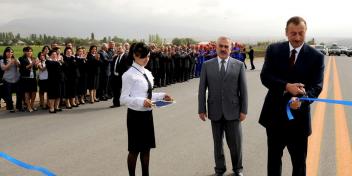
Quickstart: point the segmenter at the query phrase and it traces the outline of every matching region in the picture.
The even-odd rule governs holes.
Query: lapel
[[[289,42],[287,42],[289,41],[285,42],[283,46],[283,50],[281,51],[284,51],[282,54],[281,58],[285,58],[286,59],[282,59],[285,60],[285,64],[287,68],[288,71],[289,65],[289,61],[291,50],[290,52]]]
[[[214,70],[218,78],[219,80],[220,78],[220,68],[218,63],[218,59],[216,58],[213,59],[212,70]]]

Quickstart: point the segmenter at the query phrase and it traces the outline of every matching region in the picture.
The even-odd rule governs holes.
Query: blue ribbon
[[[18,166],[26,169],[31,170],[38,171],[46,175],[47,176],[56,176],[55,174],[45,168],[37,166],[33,166],[31,165],[18,160],[2,152],[0,152],[0,157],[1,157]]]
[[[298,98],[299,101],[316,101],[328,103],[335,104],[345,105],[348,106],[352,106],[352,101],[340,100],[325,99],[313,98],[301,97],[303,98]],[[291,112],[290,103],[291,105],[292,100],[291,100],[287,103],[286,112],[287,110],[287,115],[289,120],[293,120],[294,118]]]

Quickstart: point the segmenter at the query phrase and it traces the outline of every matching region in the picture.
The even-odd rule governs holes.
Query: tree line
[[[53,35],[41,34],[31,34],[25,37],[21,36],[18,32],[16,35],[11,32],[0,32],[0,45],[6,46],[21,45],[48,45],[52,43],[64,44],[65,43],[72,43],[77,46],[88,46],[93,44],[97,44],[106,43],[110,41],[113,41],[117,43],[122,43],[129,42],[127,43],[140,42],[146,42],[144,38],[139,40],[135,39],[127,39],[116,36],[110,37],[112,36],[106,36],[101,39],[96,39],[94,33],[91,33],[90,37],[83,38],[75,37],[62,37]],[[148,39],[148,43],[154,43],[160,46],[165,44],[169,44],[166,38],[159,36],[159,34],[149,34]],[[175,38],[171,40],[171,44],[176,45],[182,45],[195,44],[199,42],[191,38]]]

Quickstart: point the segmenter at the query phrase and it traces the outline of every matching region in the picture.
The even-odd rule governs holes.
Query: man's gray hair
[[[224,40],[228,40],[230,44],[232,44],[232,40],[229,38],[224,36],[220,36],[217,40],[217,43],[219,43],[219,41]]]

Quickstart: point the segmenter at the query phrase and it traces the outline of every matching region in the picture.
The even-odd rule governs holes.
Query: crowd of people
[[[85,103],[93,103],[107,100],[113,98],[112,108],[120,106],[119,100],[121,92],[122,83],[121,78],[123,74],[133,64],[133,56],[129,54],[130,43],[119,44],[112,41],[108,43],[103,43],[100,47],[93,45],[87,49],[83,47],[78,47],[74,49],[72,43],[68,43],[63,47],[59,47],[57,43],[54,43],[49,46],[44,46],[39,54],[34,56],[32,47],[24,47],[22,56],[16,57],[11,47],[6,47],[0,57],[0,63],[1,67],[0,72],[0,100],[3,99],[6,104],[6,109],[10,112],[23,111],[33,112],[39,108],[34,102],[39,91],[39,105],[41,109],[49,109],[50,114],[60,111],[64,108],[71,109]],[[182,46],[168,45],[158,46],[150,42],[150,60],[146,68],[151,71],[154,77],[154,88],[159,87],[164,87],[173,84],[186,81],[190,79],[199,77],[202,65],[207,60],[216,57],[215,43],[211,43],[200,45],[180,45]],[[244,47],[236,43],[233,48],[231,56],[239,60],[244,61],[247,54]],[[14,97],[16,98],[16,107],[13,101]],[[253,57],[252,52],[248,52],[249,56]]]

